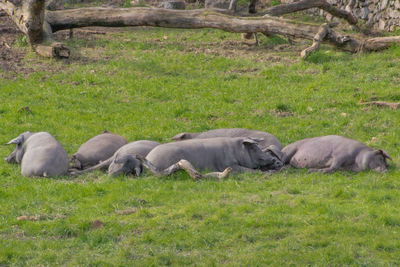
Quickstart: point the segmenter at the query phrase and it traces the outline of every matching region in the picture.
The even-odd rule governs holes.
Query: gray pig
[[[272,145],[276,146],[278,149],[282,149],[282,146],[278,139],[273,135],[269,133],[255,130],[244,129],[240,128],[230,128],[226,129],[215,129],[200,133],[186,133],[186,132],[175,135],[172,139],[177,141],[191,139],[201,139],[219,137],[248,137],[255,138],[260,140],[258,145],[263,149],[264,149]]]
[[[7,145],[16,144],[16,148],[6,159],[7,162],[12,163],[16,162],[21,164],[21,174],[25,176],[41,176],[46,177],[62,175],[66,174],[68,170],[68,155],[60,143],[52,136],[46,132],[40,132],[32,133],[28,131],[20,135],[16,138],[8,142]]]
[[[280,168],[284,164],[272,153],[267,153],[262,151],[258,144],[257,140],[250,138],[237,137],[239,138],[220,137],[218,138],[185,140],[185,141],[162,144],[156,147],[149,153],[145,159],[138,157],[146,167],[150,169],[153,173],[160,175],[168,175],[182,168],[181,160],[193,164],[194,168],[201,170],[208,170],[220,172],[230,167],[232,171],[239,172],[262,170],[275,170]]]
[[[283,148],[284,158],[283,162],[297,168],[309,168],[309,172],[319,172],[328,173],[333,172],[339,169],[348,170],[359,172],[370,168],[378,172],[383,173],[387,171],[387,166],[386,159],[392,160],[390,156],[383,150],[375,150],[358,141],[344,137],[335,135],[329,135],[320,137],[310,138],[298,141]]]
[[[120,173],[127,174],[133,173],[134,175],[138,176],[142,173],[143,169],[142,164],[136,159],[136,155],[146,157],[149,152],[155,147],[160,144],[157,142],[145,140],[138,141],[132,142],[123,146],[116,151],[113,156],[106,160],[96,165],[81,171],[74,171],[70,173],[73,175],[78,175],[92,171],[100,169],[108,169],[108,174],[114,176],[118,176]]]
[[[80,170],[93,166],[97,164],[102,161],[109,159],[118,149],[127,143],[126,139],[118,135],[111,133],[105,130],[103,133],[92,138],[80,146],[80,147],[76,153],[72,155],[71,159],[72,165],[71,167]]]

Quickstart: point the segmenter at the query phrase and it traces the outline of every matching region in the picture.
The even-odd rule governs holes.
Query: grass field
[[[226,127],[241,127],[267,131],[274,134],[285,145],[303,138],[331,134],[345,135],[386,151],[395,159],[387,173],[379,174],[369,171],[359,173],[307,174],[306,170],[290,169],[268,176],[261,174],[246,174],[234,175],[223,181],[209,180],[194,182],[183,172],[163,179],[147,174],[139,178],[127,177],[110,178],[100,171],[76,178],[66,177],[40,179],[21,177],[19,166],[0,163],[0,266],[77,266],[211,265],[244,266],[272,265],[367,266],[400,266],[400,173],[399,169],[400,135],[400,111],[357,105],[361,101],[373,99],[400,102],[400,46],[379,53],[351,55],[326,46],[305,61],[299,60],[299,52],[306,45],[289,46],[285,39],[261,37],[261,47],[244,45],[239,35],[211,30],[181,30],[137,28],[80,38],[65,41],[73,50],[73,59],[64,61],[41,59],[29,51],[22,64],[34,71],[11,79],[8,73],[0,73],[0,143],[5,143],[25,131],[48,131],[62,143],[70,155],[86,140],[106,129],[124,136],[130,141],[144,139],[168,142],[171,136],[184,131],[198,131]],[[14,148],[0,145],[0,155],[5,158]],[[34,220],[16,220],[20,216],[33,216]]]

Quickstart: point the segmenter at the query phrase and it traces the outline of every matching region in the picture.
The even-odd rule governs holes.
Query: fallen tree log
[[[92,26],[119,27],[132,26],[146,26],[190,29],[211,28],[218,29],[230,32],[245,33],[254,33],[261,32],[269,34],[276,34],[288,37],[300,38],[313,40],[320,29],[320,25],[309,23],[303,23],[286,19],[273,17],[259,17],[255,18],[243,17],[235,17],[219,13],[205,9],[189,10],[173,10],[153,8],[82,8],[59,11],[46,11],[46,21],[51,25],[53,32],[65,29]],[[365,39],[345,35],[328,28],[324,38],[320,42],[327,42],[347,51],[354,53],[361,51],[374,51],[387,48],[396,43],[400,43],[400,37],[388,37]]]

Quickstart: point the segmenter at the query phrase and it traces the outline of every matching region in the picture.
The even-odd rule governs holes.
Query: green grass
[[[130,141],[144,139],[168,142],[170,137],[182,131],[200,131],[224,127],[242,127],[272,132],[285,145],[303,138],[331,134],[344,135],[362,141],[375,148],[383,148],[395,159],[387,174],[339,172],[332,174],[307,174],[306,170],[288,169],[274,175],[250,174],[234,175],[224,181],[208,180],[194,182],[183,172],[161,179],[148,174],[139,178],[127,177],[111,178],[99,172],[75,178],[65,177],[42,179],[21,177],[18,165],[0,164],[0,265],[21,266],[89,265],[93,266],[224,265],[240,265],[395,266],[400,264],[400,185],[398,168],[400,147],[400,111],[360,106],[357,102],[374,98],[389,101],[400,101],[400,47],[395,47],[380,53],[351,55],[325,46],[305,61],[298,60],[300,47],[278,48],[287,44],[284,39],[261,37],[259,48],[243,45],[239,35],[210,30],[178,30],[138,28],[99,36],[94,40],[73,39],[66,44],[72,48],[74,59],[66,61],[41,59],[29,51],[23,63],[35,72],[9,80],[6,73],[0,73],[0,139],[3,144],[24,131],[48,131],[62,143],[70,155],[86,140],[106,129],[124,136]],[[6,157],[14,148],[0,145],[0,156]],[[17,221],[18,216],[38,216],[38,221]],[[117,211],[133,209],[137,212],[121,216]],[[20,110],[28,105],[32,113]],[[96,220],[101,221],[100,227],[93,226]]]

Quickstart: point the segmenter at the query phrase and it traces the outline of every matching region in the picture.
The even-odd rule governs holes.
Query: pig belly
[[[330,167],[332,158],[330,153],[324,153],[321,151],[317,151],[314,150],[310,151],[301,151],[296,153],[292,158],[290,162],[290,165],[297,168],[325,168]]]

